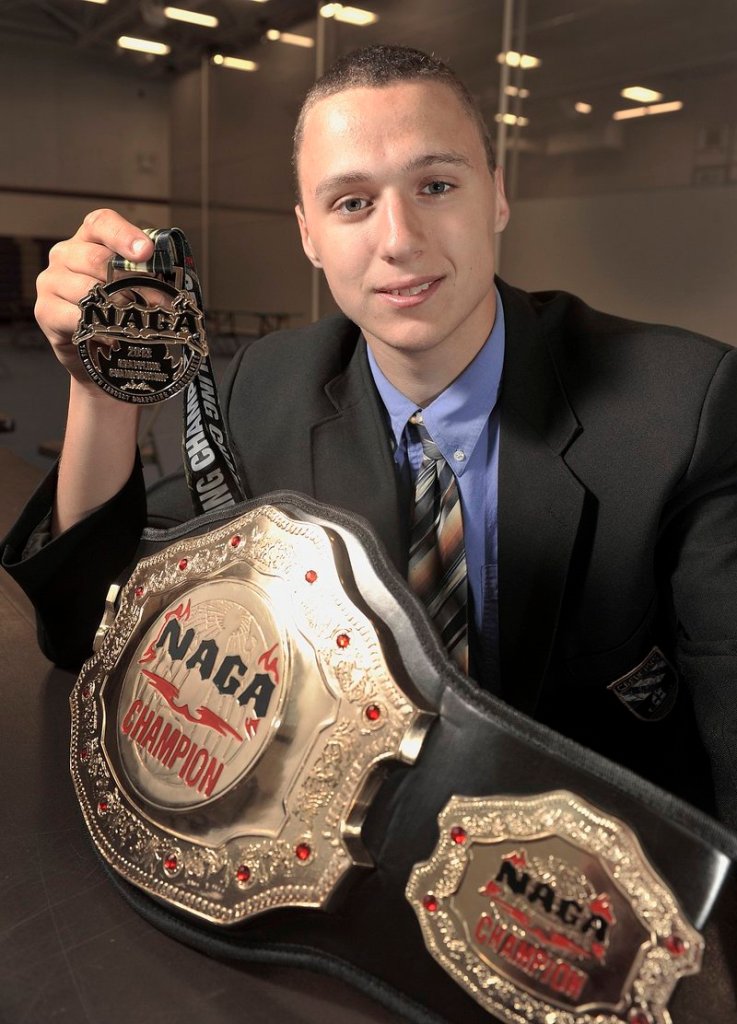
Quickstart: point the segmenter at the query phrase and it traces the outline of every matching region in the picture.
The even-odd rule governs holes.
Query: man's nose
[[[386,197],[383,207],[381,221],[382,238],[380,242],[382,258],[388,261],[403,261],[414,257],[421,253],[425,246],[425,236],[420,212],[410,198],[402,196]]]

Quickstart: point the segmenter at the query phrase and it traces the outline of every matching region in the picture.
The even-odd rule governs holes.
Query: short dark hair
[[[341,57],[315,82],[306,95],[300,110],[294,133],[292,161],[296,192],[299,200],[298,161],[307,113],[321,99],[350,89],[363,87],[376,88],[386,87],[400,82],[421,80],[436,81],[451,88],[476,125],[484,147],[490,172],[496,168],[496,162],[488,126],[477,102],[454,71],[438,58],[413,48],[402,46],[379,44],[353,51]]]

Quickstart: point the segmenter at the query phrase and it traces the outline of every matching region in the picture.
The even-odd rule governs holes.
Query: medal
[[[71,341],[77,346],[83,366],[90,377],[102,390],[119,400],[140,404],[164,401],[180,392],[196,375],[207,352],[203,314],[187,291],[150,273],[135,270],[103,285],[97,284],[80,302],[81,318]],[[143,291],[157,295],[153,302],[145,297]]]
[[[200,514],[233,505],[244,498],[218,398],[205,334],[202,293],[191,249],[184,233],[179,228],[161,229],[144,229],[155,245],[150,260],[136,264],[114,254],[108,264],[107,284],[96,284],[79,303],[81,318],[72,338],[87,374],[104,392],[121,401],[145,405],[164,401],[186,389],[184,400],[183,464],[195,513]]]

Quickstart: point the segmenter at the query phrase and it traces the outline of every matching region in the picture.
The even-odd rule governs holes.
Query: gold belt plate
[[[109,596],[109,610],[98,634],[95,653],[84,666],[72,694],[71,773],[86,822],[99,852],[121,876],[154,896],[216,924],[231,925],[276,906],[323,907],[352,866],[371,864],[360,840],[361,823],[384,762],[391,759],[414,763],[433,716],[406,695],[414,691],[387,630],[368,615],[355,587],[345,550],[329,527],[301,519],[274,505],[263,505],[203,535],[181,539],[138,563],[125,587]]]
[[[704,942],[685,917],[671,891],[649,863],[631,828],[570,792],[558,791],[530,797],[452,797],[438,818],[440,839],[429,860],[414,867],[405,894],[418,916],[425,944],[432,957],[484,1008],[508,1024],[669,1024],[666,1006],[678,978],[699,971]]]

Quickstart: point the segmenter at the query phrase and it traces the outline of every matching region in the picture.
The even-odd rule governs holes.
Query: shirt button
[[[466,457],[464,452],[459,449],[454,452],[453,457],[455,461],[460,462],[464,461]]]

